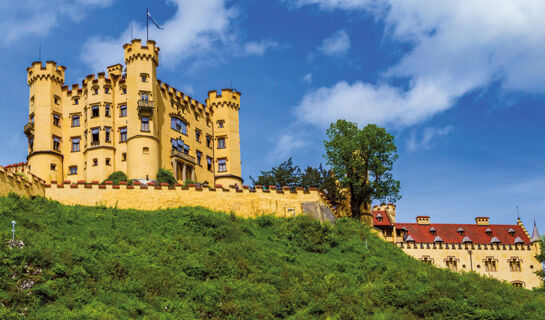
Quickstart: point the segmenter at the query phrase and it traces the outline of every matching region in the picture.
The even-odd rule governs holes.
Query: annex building
[[[431,223],[429,216],[416,216],[416,223],[398,223],[395,219],[395,205],[391,204],[383,205],[373,207],[372,215],[374,227],[382,232],[382,236],[388,241],[399,247],[406,253],[422,261],[457,272],[472,271],[508,282],[516,286],[532,288],[541,286],[542,282],[535,272],[541,270],[541,263],[536,259],[536,255],[540,254],[540,235],[535,225],[531,236],[519,218],[514,225],[503,225],[489,224],[489,217],[477,217],[474,224],[449,224]]]
[[[123,46],[125,67],[120,64],[107,67],[107,71],[85,77],[81,84],[65,85],[65,67],[48,60],[44,66],[41,62],[35,62],[27,69],[30,92],[28,123],[23,127],[28,140],[28,171],[49,183],[53,181],[102,181],[115,171],[124,171],[130,179],[154,180],[159,168],[171,170],[179,183],[190,181],[212,185],[216,184],[242,186],[241,171],[239,125],[240,93],[227,88],[220,92],[210,91],[205,103],[201,103],[161,81],[157,77],[156,70],[159,64],[159,49],[153,40],[142,45],[141,40],[136,39]]]

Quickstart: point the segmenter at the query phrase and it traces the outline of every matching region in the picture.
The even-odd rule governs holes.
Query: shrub
[[[104,184],[106,180],[107,181],[112,181],[114,185],[115,184],[119,184],[120,181],[126,181],[128,180],[127,176],[124,172],[120,171],[115,171],[106,178],[102,183]]]
[[[177,183],[176,179],[174,177],[172,172],[163,168],[160,168],[157,173],[156,175],[156,179],[158,183],[168,183],[169,185],[173,185]]]

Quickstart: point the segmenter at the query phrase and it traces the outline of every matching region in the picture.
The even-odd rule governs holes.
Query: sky
[[[545,2],[537,0],[503,1],[447,0],[443,1],[343,0],[158,0],[154,1],[124,0],[23,0],[1,2],[0,9],[4,13],[0,23],[0,88],[3,98],[0,137],[0,165],[25,161],[27,150],[23,127],[27,120],[29,95],[26,83],[26,68],[41,55],[42,60],[53,60],[67,67],[66,84],[78,83],[88,74],[105,71],[106,66],[123,62],[123,46],[131,37],[145,39],[146,7],[164,30],[150,27],[150,36],[161,49],[158,78],[204,103],[208,91],[232,87],[241,92],[240,127],[243,178],[247,181],[290,157],[301,167],[325,164],[323,142],[328,125],[340,118],[359,123],[360,128],[371,122],[384,127],[395,136],[399,156],[393,174],[401,183],[401,199],[397,204],[397,222],[413,222],[416,215],[430,215],[432,223],[472,223],[475,216],[491,216],[491,223],[515,224],[518,206],[522,221],[531,229],[534,217],[545,234],[545,172],[543,159],[545,155],[544,104],[545,95]]]

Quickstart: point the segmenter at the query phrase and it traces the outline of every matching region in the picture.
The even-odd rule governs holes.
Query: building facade
[[[30,92],[29,107],[29,119],[24,128],[28,141],[28,163],[29,171],[47,182],[68,180],[102,181],[115,171],[124,171],[130,179],[154,180],[160,167],[172,171],[178,182],[182,183],[190,180],[199,183],[234,185],[242,185],[241,170],[239,124],[240,93],[227,88],[220,92],[210,91],[205,104],[201,103],[157,79],[156,70],[159,64],[159,50],[154,41],[148,41],[144,46],[139,39],[123,46],[126,68],[119,64],[107,67],[107,72],[87,76],[80,84],[64,85],[66,68],[48,60],[44,67],[41,62],[35,62],[27,69]]]
[[[374,227],[379,230],[385,239],[399,247],[406,253],[421,261],[457,272],[466,272],[471,271],[505,281],[517,286],[528,288],[534,288],[543,285],[540,279],[535,272],[541,270],[541,263],[536,259],[536,255],[540,254],[540,237],[535,223],[532,236],[518,218],[517,224],[509,225],[499,225],[489,224],[489,217],[477,217],[474,224],[439,224],[431,223],[429,216],[416,216],[416,223],[396,223],[395,218],[395,204],[374,206],[372,213]]]

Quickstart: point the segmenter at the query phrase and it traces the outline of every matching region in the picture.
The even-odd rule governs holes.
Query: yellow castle
[[[120,64],[107,67],[107,74],[89,75],[82,81],[82,85],[75,84],[70,87],[64,84],[66,68],[48,60],[44,67],[41,62],[35,62],[27,69],[30,92],[28,123],[23,128],[28,140],[28,170],[47,182],[68,180],[102,181],[115,171],[123,171],[132,179],[154,180],[160,168],[171,170],[179,183],[190,181],[208,184],[242,185],[240,150],[239,123],[240,93],[230,89],[209,92],[205,104],[201,103],[157,79],[156,70],[159,64],[159,50],[154,41],[147,41],[146,45],[142,45],[141,40],[136,39],[123,46],[126,69]]]

